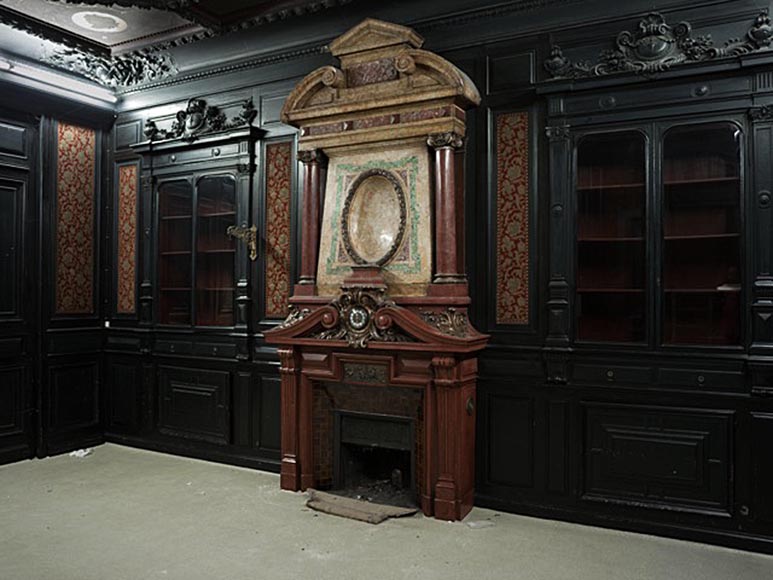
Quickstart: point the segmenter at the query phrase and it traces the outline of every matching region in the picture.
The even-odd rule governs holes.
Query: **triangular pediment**
[[[374,19],[367,19],[330,43],[329,48],[332,55],[338,57],[351,54],[399,45],[405,45],[412,48],[420,48],[425,40],[410,28],[403,26]]]

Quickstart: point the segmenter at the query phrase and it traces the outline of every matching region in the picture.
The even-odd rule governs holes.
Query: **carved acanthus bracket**
[[[146,137],[151,141],[178,138],[193,140],[201,135],[251,125],[257,114],[252,98],[243,102],[240,113],[229,120],[224,113],[220,111],[218,107],[207,105],[203,99],[190,99],[186,108],[177,112],[176,119],[169,130],[159,129],[153,120],[146,120],[144,132]]]
[[[390,342],[415,342],[414,338],[406,334],[394,325],[390,310],[398,307],[392,301],[387,299],[383,289],[375,288],[352,288],[344,291],[338,298],[328,305],[322,319],[323,329],[311,336],[320,340],[345,340],[351,348],[365,348],[369,341]]]
[[[97,55],[71,48],[62,48],[50,56],[46,62],[60,68],[87,78],[105,86],[113,88],[133,86],[163,79],[172,76],[178,72],[176,65],[169,54],[163,53],[138,52],[110,57]]]
[[[462,338],[467,337],[469,333],[469,322],[466,313],[457,311],[455,308],[449,308],[443,312],[426,311],[421,313],[423,320],[428,324],[436,328],[444,334],[451,336]]]
[[[640,74],[649,74],[664,71],[676,65],[689,62],[698,62],[751,53],[769,47],[773,41],[773,27],[766,8],[759,15],[743,39],[730,39],[721,47],[715,47],[710,35],[692,36],[691,25],[686,21],[673,26],[668,25],[661,13],[653,12],[641,19],[635,32],[623,31],[617,36],[615,49],[602,51],[595,64],[586,61],[574,62],[564,56],[561,47],[554,44],[549,58],[544,62],[544,68],[554,79],[571,79],[603,76],[616,73],[632,72]]]

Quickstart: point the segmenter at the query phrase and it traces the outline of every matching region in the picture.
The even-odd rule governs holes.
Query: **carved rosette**
[[[640,19],[636,31],[621,31],[616,38],[615,48],[601,52],[595,64],[587,61],[574,62],[565,57],[560,46],[553,45],[550,56],[544,63],[544,68],[553,78],[572,79],[603,76],[615,73],[633,72],[640,74],[649,74],[664,71],[676,65],[689,62],[698,62],[731,56],[737,56],[754,52],[770,46],[773,41],[773,30],[767,8],[759,14],[743,39],[730,39],[721,47],[715,47],[710,35],[693,36],[691,26],[687,21],[673,26],[668,25],[661,13],[653,12]]]
[[[311,336],[320,340],[345,340],[351,348],[365,348],[370,341],[387,342],[414,342],[413,338],[403,332],[394,325],[390,310],[397,307],[391,300],[386,299],[384,290],[376,288],[353,288],[346,291],[326,307],[322,319],[322,330]]]

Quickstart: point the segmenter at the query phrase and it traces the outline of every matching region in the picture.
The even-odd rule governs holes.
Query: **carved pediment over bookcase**
[[[471,509],[474,487],[474,416],[477,353],[489,339],[471,325],[467,311],[470,303],[463,253],[464,216],[463,165],[466,110],[480,103],[479,92],[466,74],[438,55],[422,49],[423,39],[410,28],[368,19],[331,43],[329,49],[341,66],[324,66],[308,74],[288,96],[280,118],[300,130],[298,159],[304,164],[300,281],[295,285],[288,319],[264,335],[268,341],[279,345],[282,377],[282,488],[298,490],[321,484],[314,477],[319,437],[309,414],[315,381],[347,381],[346,364],[377,368],[388,385],[420,390],[423,410],[418,428],[424,438],[417,471],[425,475],[416,488],[423,513],[446,519],[460,519]],[[388,415],[395,410],[384,407],[377,412]],[[384,388],[370,383],[359,388]]]
[[[630,72],[642,74],[651,74],[667,70],[677,65],[707,61],[753,53],[768,48],[773,41],[773,27],[766,7],[761,11],[743,37],[730,39],[720,46],[715,45],[711,35],[693,35],[691,23],[683,21],[671,26],[667,23],[664,16],[655,11],[642,17],[634,31],[623,30],[617,35],[614,48],[602,51],[596,62],[574,61],[564,56],[560,45],[553,45],[550,56],[544,63],[545,70],[555,79],[574,79],[605,76],[610,74]]]

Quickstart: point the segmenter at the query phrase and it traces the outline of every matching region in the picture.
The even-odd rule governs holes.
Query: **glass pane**
[[[740,293],[741,287],[740,264],[740,150],[741,130],[731,123],[715,123],[674,128],[667,132],[664,141],[663,179],[663,233],[664,343],[714,344],[721,345],[738,344],[740,337]]]
[[[645,313],[645,215],[646,211],[645,138],[641,133],[631,131],[596,135],[583,138],[578,145],[577,160],[577,278],[576,286],[577,340],[635,342],[645,341],[646,336]]]
[[[234,269],[235,247],[234,239],[226,234],[227,228],[236,223],[235,201],[236,184],[231,176],[204,177],[198,184],[197,229],[196,296],[197,324],[209,326],[229,326],[234,324],[233,298],[234,294]]]
[[[159,320],[160,324],[191,324],[191,277],[192,255],[192,193],[190,184],[185,181],[174,181],[161,184],[159,188],[159,293],[160,297]]]

